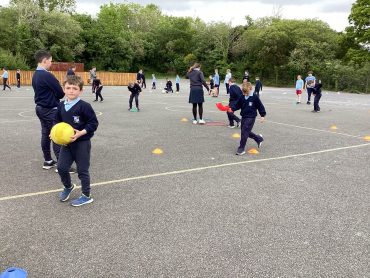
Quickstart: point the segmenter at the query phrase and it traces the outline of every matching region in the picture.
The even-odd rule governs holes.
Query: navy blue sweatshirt
[[[133,95],[138,94],[141,92],[141,88],[140,87],[136,82],[133,87],[128,86],[128,89]]]
[[[243,96],[243,95],[242,91],[238,85],[234,84],[230,86],[229,93],[229,106],[230,106],[236,103],[239,99],[239,98]]]
[[[32,81],[32,85],[35,93],[34,100],[36,104],[42,107],[47,108],[55,108],[59,105],[60,99],[64,98],[64,93],[61,86],[59,82],[54,75],[49,72],[45,70],[36,70],[33,75]]]
[[[252,96],[247,97],[243,95],[235,104],[231,106],[232,111],[236,111],[240,109],[241,109],[241,111],[240,115],[244,118],[256,118],[257,116],[257,109],[261,117],[265,117],[266,113],[265,108],[262,103],[259,97],[254,95]]]
[[[205,81],[203,73],[199,70],[197,70],[193,69],[193,70],[187,73],[187,76],[190,80],[190,88],[200,87],[201,89],[203,85],[209,92],[209,88],[206,82]]]
[[[55,119],[56,123],[63,122],[70,124],[74,129],[81,130],[85,129],[88,133],[78,138],[76,141],[84,141],[88,140],[92,138],[99,124],[95,113],[91,105],[83,100],[79,100],[72,108],[67,111],[65,109],[64,102],[60,102],[58,107],[58,111]]]
[[[255,89],[255,91],[262,91],[262,86],[263,88],[261,81],[260,80],[256,80]]]

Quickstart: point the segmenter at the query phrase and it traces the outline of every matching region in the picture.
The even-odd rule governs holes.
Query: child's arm
[[[72,141],[73,142],[77,140],[80,137],[86,134],[91,133],[96,131],[99,124],[95,112],[89,103],[84,110],[84,115],[86,118],[86,122],[87,122],[84,129],[83,130],[79,130],[75,129],[75,133],[74,136],[71,137]]]
[[[258,98],[256,98],[256,106],[261,117],[261,122],[264,122],[266,114],[265,108],[260,99]]]
[[[244,99],[244,96],[241,96],[236,103],[231,106],[229,112],[233,113],[234,112],[240,109],[241,109]]]

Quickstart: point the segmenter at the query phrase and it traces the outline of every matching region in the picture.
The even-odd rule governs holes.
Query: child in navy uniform
[[[241,123],[241,136],[240,145],[235,155],[244,155],[246,143],[248,138],[253,138],[256,142],[259,149],[264,139],[261,134],[257,135],[252,132],[253,127],[257,116],[257,109],[261,117],[261,122],[263,122],[265,117],[266,113],[265,109],[259,97],[253,94],[251,82],[243,83],[242,90],[244,95],[234,104],[230,108],[229,112],[234,113],[232,112],[241,109],[241,114],[242,118]]]
[[[71,75],[67,77],[64,83],[64,91],[66,98],[65,102],[60,102],[56,116],[56,123],[61,122],[65,122],[71,125],[74,129],[75,133],[70,144],[61,147],[59,155],[57,168],[62,182],[64,186],[64,190],[59,195],[60,201],[64,202],[68,200],[72,191],[74,190],[75,186],[71,181],[69,170],[74,160],[77,166],[78,177],[81,181],[82,195],[71,202],[71,206],[79,206],[94,202],[90,192],[90,179],[89,170],[90,162],[91,142],[90,140],[93,136],[98,126],[98,121],[95,113],[90,104],[80,99],[79,97],[83,91],[83,82],[80,76]]]
[[[255,89],[254,94],[258,96],[259,98],[259,92],[262,91],[262,83],[259,78],[260,77],[256,77]]]
[[[173,87],[172,81],[170,81],[167,77],[166,81],[166,85],[165,89],[166,93],[171,92],[173,93],[172,85]]]
[[[129,100],[129,109],[127,110],[131,110],[132,108],[133,99],[135,98],[135,102],[137,110],[140,111],[139,106],[139,102],[138,98],[140,93],[142,90],[139,84],[138,83],[130,82],[128,86],[128,90],[131,92]]]
[[[314,112],[319,112],[320,110],[319,102],[321,98],[322,94],[321,95],[322,89],[322,84],[320,79],[315,85],[315,89],[313,93],[314,95],[314,110],[311,111]]]
[[[104,100],[101,94],[101,92],[103,88],[103,86],[100,79],[96,77],[97,78],[93,80],[93,85],[95,92],[96,96],[96,100],[95,98],[94,102],[98,101],[98,97],[100,98],[100,102],[104,102],[102,101]]]

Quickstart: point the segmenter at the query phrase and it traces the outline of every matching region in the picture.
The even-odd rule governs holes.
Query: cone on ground
[[[188,119],[187,118],[183,118],[182,117],[181,122],[188,122]]]
[[[157,148],[153,150],[152,153],[157,155],[162,154],[163,154],[163,150],[159,149],[161,148]]]
[[[370,141],[370,136],[365,136],[364,139],[366,141]]]
[[[254,148],[252,148],[248,150],[248,154],[259,154],[259,151],[256,149]]]
[[[333,125],[329,128],[332,130],[337,130],[338,129],[336,125]]]
[[[235,132],[232,136],[232,138],[240,138],[241,137],[240,134],[236,133]]]

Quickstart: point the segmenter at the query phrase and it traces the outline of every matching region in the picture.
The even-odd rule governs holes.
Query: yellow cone
[[[158,148],[155,149],[151,152],[154,154],[160,155],[158,154],[163,154],[163,150],[162,150]]]
[[[364,139],[366,141],[370,141],[370,136],[365,136]]]
[[[235,132],[232,136],[232,138],[240,138],[240,134],[236,133]]]
[[[248,153],[251,154],[259,154],[259,151],[257,149],[253,148],[252,147],[249,151],[248,149]]]
[[[329,128],[332,130],[337,130],[338,129],[336,125],[333,125]]]
[[[183,118],[182,117],[181,122],[188,122],[188,119],[187,118]]]

